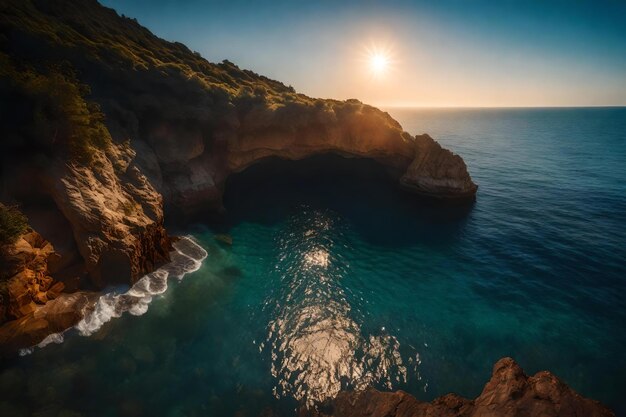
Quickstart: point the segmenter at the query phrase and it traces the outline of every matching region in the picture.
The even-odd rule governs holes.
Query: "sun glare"
[[[389,62],[389,58],[385,55],[381,53],[374,53],[370,58],[370,67],[373,73],[377,75],[381,75],[385,73],[388,68]]]
[[[393,68],[393,64],[394,62],[391,47],[372,44],[364,50],[364,54],[363,58],[371,76],[374,78],[382,78],[388,74]]]

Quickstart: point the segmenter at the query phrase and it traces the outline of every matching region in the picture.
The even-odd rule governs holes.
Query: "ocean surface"
[[[472,399],[480,393],[496,360],[511,355],[529,375],[547,368],[580,393],[603,402],[625,417],[626,362],[626,108],[580,109],[388,109],[407,131],[418,134],[426,132],[463,157],[479,189],[474,205],[442,206],[406,196],[386,180],[377,167],[364,161],[313,160],[303,164],[277,163],[254,167],[232,179],[226,197],[227,214],[220,222],[210,218],[175,231],[188,237],[178,242],[173,264],[146,277],[134,289],[115,288],[99,301],[96,312],[74,329],[46,340],[47,346],[34,348],[0,368],[0,416],[227,416],[292,415],[300,402],[312,405],[344,389],[358,389],[370,385],[383,389],[404,389],[424,401],[452,391]]]

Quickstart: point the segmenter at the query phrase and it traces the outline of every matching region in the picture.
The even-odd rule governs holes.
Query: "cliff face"
[[[100,289],[111,283],[135,282],[141,277],[169,259],[170,241],[163,227],[162,198],[133,162],[134,152],[122,146],[111,145],[107,152],[99,152],[94,157],[91,167],[59,164],[52,169],[52,175],[46,179],[49,184],[49,192],[56,205],[70,223],[79,253],[84,261],[86,270],[93,283]]]
[[[35,345],[52,333],[60,332],[74,325],[83,317],[84,309],[89,308],[90,303],[95,300],[95,293],[77,291],[72,294],[62,293],[67,288],[75,290],[71,275],[67,281],[54,279],[51,275],[62,268],[63,259],[52,244],[35,231],[27,231],[12,243],[0,245],[0,301],[0,324],[7,323],[0,327],[0,356],[14,353],[19,349]]]
[[[473,400],[469,400],[452,393],[438,398],[429,403],[419,401],[412,396],[401,391],[395,392],[381,392],[371,389],[359,392],[342,392],[334,399],[321,406],[319,410],[309,409],[300,409],[300,417],[443,417],[512,417],[516,416],[571,417],[614,417],[614,413],[599,403],[582,397],[549,372],[543,371],[531,377],[525,375],[522,369],[510,358],[503,358],[494,365],[492,376],[479,396]]]
[[[272,107],[266,102],[257,103],[242,117],[230,124],[223,126],[213,135],[214,142],[211,148],[197,135],[193,139],[175,134],[175,127],[161,128],[175,138],[164,142],[172,144],[171,149],[163,149],[163,144],[159,145],[161,151],[153,161],[152,171],[169,173],[160,176],[170,204],[187,214],[191,214],[205,207],[220,208],[224,184],[229,175],[272,157],[293,160],[298,160],[317,155],[330,153],[352,158],[365,158],[372,159],[389,168],[390,173],[409,191],[437,198],[473,198],[477,188],[470,178],[463,160],[441,146],[426,134],[415,138],[402,130],[400,125],[386,113],[355,100],[344,102],[322,100],[312,103],[294,102]],[[184,151],[174,149],[179,142],[195,142],[195,146],[190,146]]]

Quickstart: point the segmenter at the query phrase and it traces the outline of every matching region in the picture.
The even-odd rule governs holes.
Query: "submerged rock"
[[[214,239],[219,242],[225,244],[229,246],[232,246],[233,242],[233,238],[229,235],[223,234],[219,234],[214,236]]]
[[[469,400],[452,393],[437,398],[431,402],[422,402],[403,391],[391,392],[381,392],[371,388],[360,392],[341,392],[333,399],[327,401],[318,408],[300,408],[299,417],[466,417],[514,417],[518,416],[567,417],[615,417],[613,412],[598,402],[581,396],[548,371],[542,371],[530,377],[526,375],[518,364],[512,358],[502,358],[494,365],[491,378],[485,386],[481,394],[475,400]]]

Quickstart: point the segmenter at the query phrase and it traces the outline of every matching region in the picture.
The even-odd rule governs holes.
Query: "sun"
[[[369,58],[369,65],[371,70],[374,75],[383,75],[387,72],[389,65],[390,60],[388,56],[381,52],[377,52],[372,54]]]
[[[388,75],[393,69],[395,63],[393,50],[391,46],[387,44],[373,43],[363,49],[362,59],[371,77],[375,79],[381,79]]]

